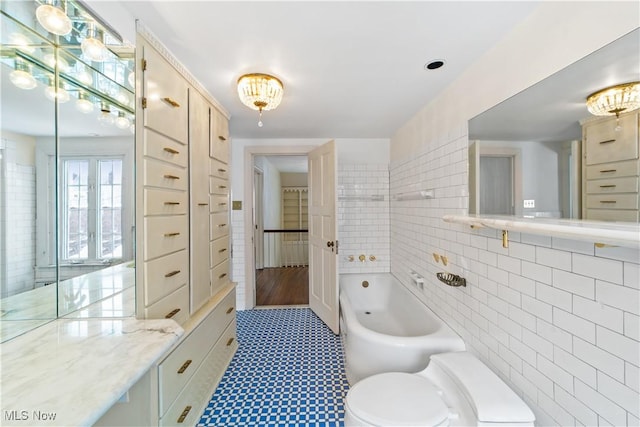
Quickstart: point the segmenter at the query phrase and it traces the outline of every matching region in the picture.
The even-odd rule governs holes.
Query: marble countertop
[[[635,248],[640,247],[640,224],[617,222],[544,218],[535,218],[508,216],[474,215],[446,215],[442,218],[445,222],[465,224],[480,228],[485,227],[494,229],[546,235],[551,236],[591,242],[595,244],[602,244]]]
[[[1,398],[0,415],[4,426],[27,426],[48,425],[81,426],[94,424],[185,332],[175,321],[169,319],[149,320],[138,320],[134,318],[104,319],[92,318],[66,319],[62,318],[49,323],[0,345],[0,356],[2,364],[0,379]]]

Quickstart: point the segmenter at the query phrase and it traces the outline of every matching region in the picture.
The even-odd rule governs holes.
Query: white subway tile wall
[[[339,273],[388,272],[390,268],[389,199],[389,179],[388,164],[338,164],[338,236],[340,244],[339,265]],[[364,254],[365,261],[358,259]]]
[[[424,144],[422,150],[410,159],[393,162],[390,167],[390,195],[420,189],[435,189],[435,199],[390,202],[391,272],[410,288],[412,292],[457,331],[467,343],[468,349],[476,354],[507,382],[533,409],[540,425],[637,425],[640,414],[639,382],[640,364],[639,322],[640,318],[639,250],[625,248],[594,248],[593,244],[545,236],[509,233],[509,248],[503,248],[500,233],[495,230],[477,230],[441,221],[444,214],[465,214],[468,201],[467,184],[467,135],[462,125],[460,134]],[[448,287],[434,276],[439,270],[463,275],[467,280],[467,288]],[[423,291],[411,285],[409,270],[414,270],[426,278]],[[447,266],[435,261],[433,253],[446,256],[449,262]]]

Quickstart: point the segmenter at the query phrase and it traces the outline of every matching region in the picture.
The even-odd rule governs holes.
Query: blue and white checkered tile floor
[[[197,426],[258,426],[262,427],[281,426],[342,426],[344,417],[344,399],[348,390],[348,384],[345,376],[343,351],[340,339],[308,308],[286,308],[282,309],[262,309],[237,312],[237,325],[239,348],[200,420]]]

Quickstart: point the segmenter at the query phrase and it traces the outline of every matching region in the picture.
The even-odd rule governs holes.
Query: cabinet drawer
[[[622,128],[620,131],[615,131],[616,121],[614,117],[590,124],[585,127],[586,148],[586,161],[587,165],[634,159],[638,158],[638,114],[630,114],[620,117],[620,124]]]
[[[613,178],[629,176],[636,176],[640,175],[640,162],[636,160],[632,160],[628,161],[623,161],[610,164],[595,165],[586,167],[586,180],[606,178]]]
[[[234,319],[208,354],[203,362],[184,388],[173,404],[166,411],[159,421],[159,426],[191,426],[196,425],[213,392],[217,387],[238,346],[236,336],[236,323]]]
[[[187,146],[182,143],[178,142],[167,137],[152,130],[144,128],[144,155],[156,159],[165,161],[180,166],[186,167],[188,157]]]
[[[146,106],[143,110],[144,125],[157,131],[177,141],[186,143],[188,139],[188,84],[175,68],[168,62],[154,49],[147,45],[143,49],[143,55],[147,63],[146,69],[143,73],[143,95],[146,99]]]
[[[214,108],[213,114],[210,149],[210,156],[219,160],[225,163],[228,163],[229,155],[229,144],[228,121],[221,112]]]
[[[218,239],[217,239],[210,242],[210,265],[215,266],[225,260],[229,257],[229,237],[223,237]]]
[[[228,213],[224,212],[220,213],[216,213],[210,214],[210,240],[214,240],[224,236],[227,236],[229,232],[229,218]]]
[[[228,259],[223,261],[211,269],[211,273],[212,293],[213,293],[223,285],[229,281],[229,264]]]
[[[144,171],[144,185],[146,186],[159,187],[167,189],[182,190],[186,190],[188,183],[187,172],[185,168],[164,163],[149,159],[145,159],[143,163]]]
[[[210,195],[210,212],[214,213],[217,212],[227,212],[229,209],[229,197],[226,195]]]
[[[613,221],[636,222],[640,221],[640,215],[638,210],[621,210],[599,209],[588,209],[586,219],[593,220]]]
[[[178,215],[187,213],[187,207],[188,197],[186,191],[177,191],[154,189],[150,189],[144,188],[144,215]]]
[[[613,194],[609,195],[587,195],[587,209],[638,209],[638,194]]]
[[[144,246],[145,261],[151,259],[187,248],[188,242],[188,219],[185,214],[180,216],[158,217],[150,217],[144,218]]]
[[[224,179],[229,179],[229,167],[227,164],[216,159],[210,158],[210,174],[217,177]]]
[[[229,195],[229,183],[227,180],[215,177],[210,177],[209,193],[214,194]]]
[[[235,317],[235,292],[230,292],[216,307],[159,365],[158,370],[160,397],[159,415],[162,416],[200,365],[213,345],[219,338],[223,332]]]
[[[592,194],[626,193],[638,193],[638,177],[625,177],[623,178],[601,179],[587,181],[587,193]]]
[[[181,324],[187,320],[189,316],[189,290],[187,284],[145,309],[145,318],[155,319],[170,318]]]
[[[144,263],[145,291],[145,307],[150,305],[184,285],[188,283],[188,267],[189,259],[187,250],[184,250],[150,261]]]

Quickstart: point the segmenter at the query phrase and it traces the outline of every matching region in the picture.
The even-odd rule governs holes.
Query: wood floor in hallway
[[[300,305],[309,303],[308,285],[309,281],[308,270],[308,266],[303,267],[290,267],[268,268],[257,270],[256,279],[256,303],[258,306],[269,305]]]

